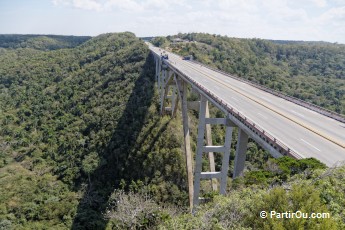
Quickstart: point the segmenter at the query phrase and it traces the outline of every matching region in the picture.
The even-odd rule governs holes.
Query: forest
[[[345,167],[329,168],[315,159],[296,160],[289,158],[274,159],[250,139],[248,146],[245,176],[235,180],[230,179],[233,165],[230,166],[228,196],[220,196],[210,190],[209,183],[205,182],[202,188],[206,202],[200,206],[195,216],[189,213],[185,163],[183,148],[183,134],[180,114],[175,118],[159,115],[158,93],[155,88],[153,60],[145,43],[130,32],[104,34],[94,37],[47,36],[29,35],[0,35],[0,229],[304,229],[345,229]],[[306,94],[305,99],[335,111],[344,113],[344,46],[335,44],[283,43],[254,39],[236,39],[206,34],[178,34],[182,38],[197,41],[174,45],[170,37],[155,38],[152,43],[169,48],[180,54],[192,54],[197,60],[301,98]],[[260,219],[258,213],[263,210],[317,212],[330,213],[331,218],[321,219]],[[192,151],[196,149],[197,113],[190,111]],[[214,128],[213,143],[221,143],[225,127],[218,126]],[[211,114],[218,117],[223,116],[216,108],[211,107]],[[231,159],[232,164],[235,150],[232,146]],[[232,145],[236,146],[236,131]],[[217,168],[221,159],[216,158]]]
[[[41,50],[52,50],[66,48],[72,48],[81,44],[92,38],[88,36],[73,36],[51,35],[4,35],[0,34],[0,48],[9,48],[13,49],[20,48],[31,48]]]

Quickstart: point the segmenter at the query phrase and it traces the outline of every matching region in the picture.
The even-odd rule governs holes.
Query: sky
[[[141,37],[150,36],[160,36],[173,35],[178,33],[199,32],[224,35],[231,37],[272,39],[283,40],[300,40],[336,42],[345,44],[345,0],[0,0],[0,34],[49,34],[72,35],[88,35],[95,36],[102,33],[130,31]]]

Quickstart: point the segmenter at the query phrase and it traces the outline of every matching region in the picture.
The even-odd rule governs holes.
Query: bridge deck
[[[242,82],[205,67],[193,62],[182,60],[180,56],[167,52],[169,56],[168,64],[174,67],[209,90],[224,102],[237,110],[283,143],[304,158],[313,157],[331,166],[338,162],[345,161],[345,124],[301,106]],[[158,48],[150,46],[151,50],[159,56],[161,52]]]

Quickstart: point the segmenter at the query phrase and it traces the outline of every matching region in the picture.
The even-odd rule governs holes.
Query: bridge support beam
[[[155,58],[156,70],[155,74],[156,82],[158,82],[158,78],[160,73],[160,62],[159,64],[160,61],[157,57]]]
[[[157,81],[158,91],[161,92],[161,79],[163,74],[162,67],[162,63],[160,59],[157,59],[158,67],[157,77]]]
[[[174,87],[173,92],[174,96],[172,102],[172,117],[175,117],[177,112],[178,105],[179,99],[181,97],[177,96],[176,95],[176,94],[178,91],[177,87]]]
[[[206,122],[206,127],[205,131],[206,137],[206,143],[208,146],[212,146],[212,140],[211,125],[207,123]],[[214,158],[214,154],[213,152],[209,152],[208,154],[209,162],[209,167],[211,172],[215,172],[215,165]],[[211,181],[212,190],[215,191],[217,190],[217,180],[215,179],[211,179],[210,183]],[[209,118],[210,117],[209,110],[208,101],[206,101],[206,105],[205,118]]]
[[[193,211],[195,211],[195,207],[199,204],[200,184],[201,179],[220,179],[220,194],[226,194],[227,176],[229,165],[230,152],[232,132],[232,122],[227,122],[228,118],[208,118],[207,109],[208,109],[206,96],[201,95],[199,114],[198,134],[197,141],[197,149],[195,162],[194,181]],[[206,139],[208,139],[206,132],[206,126],[211,124],[222,124],[226,125],[226,130],[225,141],[224,146],[216,146],[208,145],[204,146],[204,139],[206,133]],[[202,157],[204,153],[209,153],[212,152],[213,162],[210,161],[210,171],[206,172],[202,172]],[[217,172],[215,171],[214,162],[213,152],[223,152],[223,156],[222,165],[221,171]],[[206,140],[207,144],[211,142]],[[209,127],[209,135],[211,131]],[[211,135],[208,136],[211,137]]]
[[[233,127],[233,123],[231,122],[227,119],[226,122],[226,126],[225,141],[224,145],[225,149],[225,151],[223,155],[221,172],[220,189],[220,194],[226,195],[227,182],[229,165],[230,155],[231,146],[232,138]]]
[[[163,72],[163,76],[164,76],[162,80],[163,85],[162,86],[160,98],[160,111],[161,115],[165,115],[166,110],[165,105],[166,105],[166,101],[170,87],[173,85],[171,84],[173,81],[173,76],[175,75],[173,71],[164,70]],[[173,95],[174,94],[170,95],[173,96]]]
[[[239,128],[238,133],[238,139],[236,148],[236,152],[234,164],[234,168],[233,179],[243,175],[243,172],[245,164],[246,155],[248,140],[248,136],[243,130]]]
[[[169,92],[172,94],[165,96],[168,97],[166,98],[171,100],[171,106],[169,107],[165,107],[165,111],[168,112],[170,112],[172,118],[173,117],[174,117],[176,113],[177,108],[178,98],[176,95],[176,85],[172,85],[172,84],[168,86],[169,88],[168,92]]]
[[[187,94],[188,92],[187,83],[182,81],[183,80],[179,78],[175,75],[174,77],[178,90],[179,97],[181,101],[183,123],[184,139],[184,146],[186,161],[188,185],[189,201],[191,212],[193,208],[193,196],[194,192],[193,183],[193,168],[192,154],[190,146],[190,142],[189,121],[188,115],[187,100]]]

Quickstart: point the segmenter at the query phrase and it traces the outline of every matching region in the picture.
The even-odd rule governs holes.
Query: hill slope
[[[0,48],[14,48],[12,49],[21,48],[32,48],[42,50],[54,50],[64,48],[73,48],[92,38],[88,36],[72,36],[50,35],[0,35]]]
[[[0,140],[1,144],[0,161],[0,223],[15,229],[26,228],[85,228],[102,229],[107,223],[103,216],[110,195],[119,185],[122,178],[122,186],[126,187],[140,183],[152,184],[149,192],[156,194],[157,200],[169,200],[182,203],[185,201],[183,160],[178,133],[174,129],[181,126],[167,119],[159,117],[153,86],[154,82],[153,61],[145,44],[131,33],[120,33],[116,34],[104,34],[89,40],[75,48],[50,51],[29,48],[5,49],[0,54]],[[174,195],[166,197],[163,193],[170,188],[174,189]],[[165,170],[161,170],[167,165],[171,165]],[[174,166],[168,162],[174,162]]]

